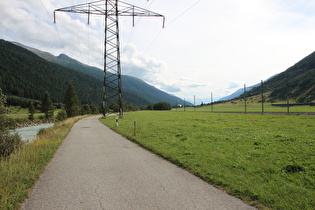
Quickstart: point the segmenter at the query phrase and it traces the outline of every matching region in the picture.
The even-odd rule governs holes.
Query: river
[[[40,129],[44,128],[45,129],[53,126],[55,124],[53,123],[47,123],[43,124],[34,126],[25,127],[16,129],[15,132],[19,134],[21,136],[22,140],[26,141],[27,140],[31,141],[36,138],[37,135]],[[12,133],[14,133],[14,131],[12,130],[9,131]]]

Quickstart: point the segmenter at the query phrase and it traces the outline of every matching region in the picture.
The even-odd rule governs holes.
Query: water
[[[20,135],[22,140],[27,140],[31,141],[31,140],[35,139],[40,129],[44,128],[45,129],[53,126],[55,124],[53,123],[47,123],[43,124],[34,126],[19,128],[14,131],[19,134]],[[9,132],[13,133],[15,132],[12,130]]]

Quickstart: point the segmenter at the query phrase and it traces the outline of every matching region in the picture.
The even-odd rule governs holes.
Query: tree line
[[[171,110],[172,108],[172,107],[169,103],[165,102],[159,102],[154,104],[150,104],[142,106],[134,106],[133,104],[129,104],[129,105],[124,102],[123,103],[123,111],[132,111],[149,110]],[[119,106],[118,102],[116,103],[115,103],[110,106],[110,110],[107,111],[118,112],[119,112]]]
[[[101,112],[100,107],[96,104],[92,104],[90,105],[86,104],[82,106],[81,107],[80,102],[75,89],[72,83],[73,82],[69,82],[67,89],[66,89],[62,106],[56,117],[56,120],[61,121],[69,117],[72,117],[80,115],[91,114],[97,114]],[[40,109],[43,114],[44,112],[45,119],[50,120],[55,118],[54,113],[55,107],[50,97],[50,95],[48,91],[46,91],[43,99],[40,105]],[[29,120],[34,120],[34,115],[36,111],[36,109],[32,102],[31,102],[29,106]]]
[[[88,104],[81,106],[75,89],[71,82],[69,82],[68,86],[65,92],[64,100],[64,104],[61,109],[58,113],[56,117],[57,121],[61,121],[69,117],[73,117],[78,115],[93,114],[98,114],[102,112],[102,108],[95,104],[88,105]],[[152,110],[171,110],[172,106],[166,102],[159,102],[155,104],[151,104],[139,107],[140,106],[135,106],[131,104],[127,104],[123,101],[123,110],[126,111]],[[49,120],[54,119],[54,110],[55,108],[48,92],[46,91],[43,99],[40,105],[40,111],[45,114],[45,119]],[[34,120],[34,116],[36,109],[32,102],[31,102],[29,106],[29,120]],[[107,112],[119,112],[119,103],[114,103]]]

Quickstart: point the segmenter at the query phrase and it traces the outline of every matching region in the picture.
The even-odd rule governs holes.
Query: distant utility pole
[[[211,91],[211,112],[213,112],[213,93]]]
[[[263,93],[264,91],[263,86],[263,82],[261,79],[261,91],[262,105],[262,115],[264,112],[264,97]]]
[[[185,103],[185,97],[184,100],[184,113],[185,111],[185,106],[186,108]]]
[[[104,55],[104,82],[103,89],[104,93],[103,98],[103,117],[106,118],[106,114],[108,107],[117,102],[119,103],[119,117],[123,118],[122,94],[121,75],[120,49],[119,32],[119,26],[118,24],[119,16],[131,16],[133,19],[133,27],[135,17],[163,17],[163,28],[165,23],[165,18],[163,15],[123,2],[116,0],[101,0],[83,4],[75,5],[54,10],[54,21],[56,24],[56,12],[68,12],[73,13],[88,14],[88,25],[90,22],[90,15],[100,15],[105,16],[105,32]]]
[[[194,112],[196,107],[195,106],[195,94],[194,97]]]
[[[246,91],[246,84],[244,84],[244,95],[245,109],[245,113],[247,113],[247,104]]]
[[[287,114],[289,114],[290,113],[289,108],[290,104],[289,103],[289,86],[288,77],[285,79],[287,79],[286,83],[288,84],[286,84],[287,88],[286,86],[287,90]]]

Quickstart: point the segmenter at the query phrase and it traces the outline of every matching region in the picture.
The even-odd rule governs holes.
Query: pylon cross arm
[[[55,13],[58,12],[66,12],[83,14],[94,15],[98,15],[117,16],[117,12],[118,12],[118,16],[122,16],[143,17],[159,17],[163,18],[163,28],[165,24],[165,18],[164,16],[160,14],[140,7],[132,5],[128,3],[120,1],[118,1],[118,11],[116,11],[114,4],[117,0],[108,0],[106,1],[112,5],[112,7],[106,9],[106,3],[105,5],[106,0],[99,0],[101,1],[96,1],[88,3],[75,5],[54,10],[54,22],[56,22],[56,17]]]

